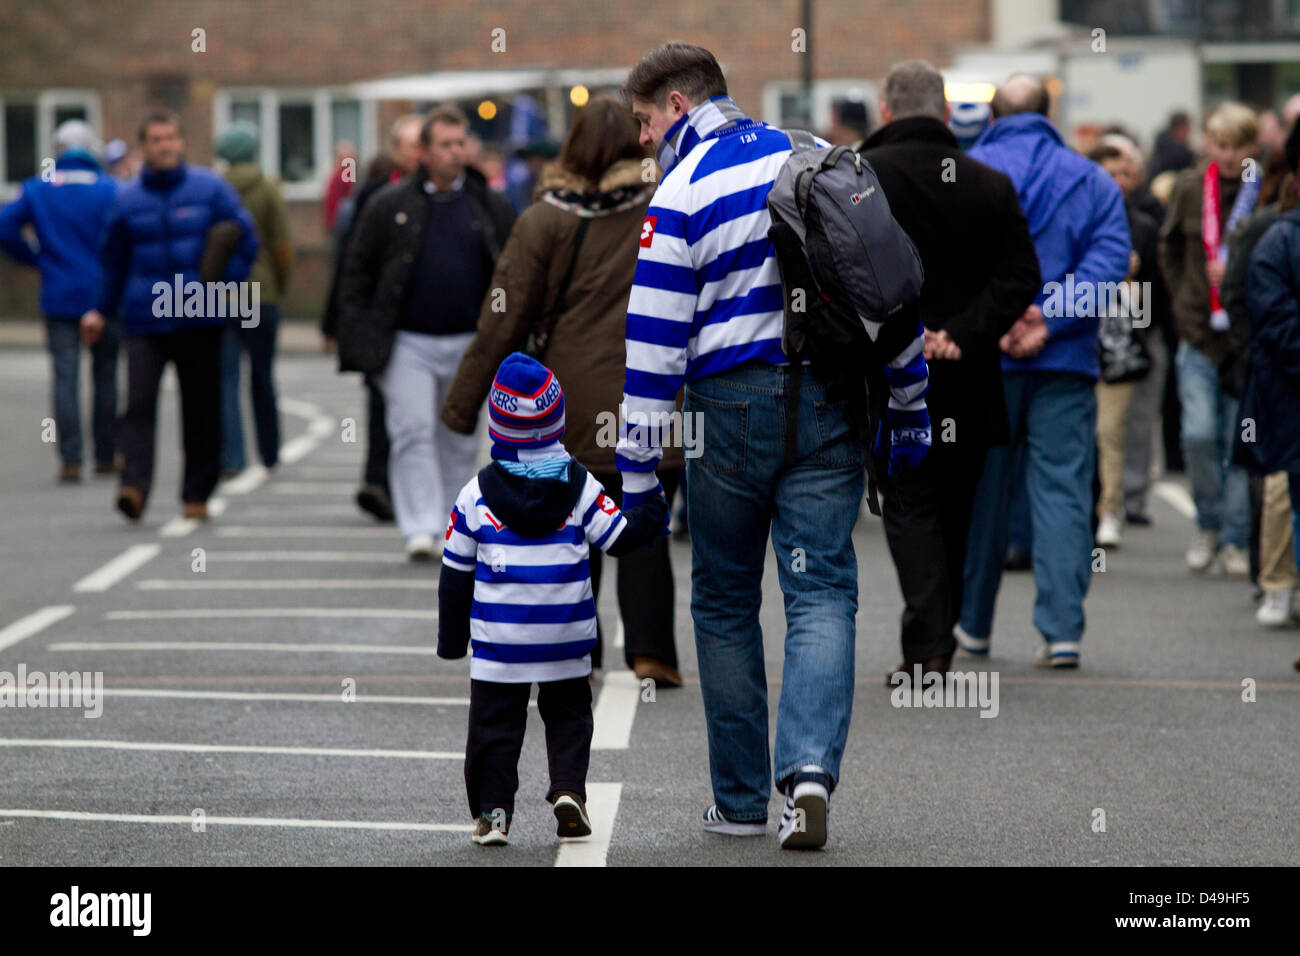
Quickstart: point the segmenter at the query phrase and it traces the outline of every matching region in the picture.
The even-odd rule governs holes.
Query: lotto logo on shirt
[[[453,506],[449,516],[449,523],[445,533],[445,540],[450,541],[454,531],[456,511]]]
[[[643,223],[640,239],[640,246],[647,248],[651,247],[657,222],[657,216],[647,216]]]
[[[602,493],[598,499],[598,506],[600,511],[606,514],[613,514],[617,509],[615,502],[606,494]]]

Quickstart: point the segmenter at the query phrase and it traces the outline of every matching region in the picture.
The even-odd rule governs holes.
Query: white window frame
[[[0,197],[7,200],[17,194],[20,182],[11,180],[5,166],[6,144],[3,118],[6,104],[34,105],[36,109],[35,141],[37,150],[36,169],[39,174],[42,159],[53,158],[54,115],[57,107],[70,105],[84,108],[88,122],[99,137],[103,138],[101,101],[98,93],[91,89],[56,88],[30,93],[17,92],[0,95]]]
[[[375,151],[377,142],[375,101],[347,94],[343,89],[332,87],[223,87],[215,92],[213,98],[213,143],[231,125],[231,108],[234,101],[258,100],[260,108],[260,165],[265,175],[281,180],[282,196],[289,201],[318,201],[323,198],[332,170],[334,140],[332,105],[335,100],[356,101],[360,104],[360,142],[356,143],[360,164]],[[316,174],[312,181],[295,183],[283,182],[279,159],[279,109],[281,105],[310,103],[313,108],[313,157]]]
[[[814,80],[812,86],[812,123],[814,132],[825,132],[832,123],[832,103],[837,99],[849,98],[853,95],[859,97],[866,106],[872,130],[880,126],[879,103],[879,86],[875,81],[864,79],[836,78],[830,79]],[[763,88],[762,99],[763,119],[774,125],[781,121],[780,102],[783,94],[801,93],[804,85],[798,80],[781,80],[767,83]]]

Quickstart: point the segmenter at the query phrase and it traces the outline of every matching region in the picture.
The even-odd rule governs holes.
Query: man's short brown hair
[[[676,90],[696,104],[727,93],[726,83],[716,58],[706,49],[697,45],[681,42],[669,42],[648,54],[633,66],[622,89],[624,97],[662,107],[669,93]]]
[[[440,123],[455,125],[467,130],[469,126],[469,121],[464,112],[454,105],[443,105],[433,109],[425,116],[420,135],[420,142],[427,147],[432,143],[432,129],[435,124]]]
[[[170,125],[175,126],[179,135],[183,132],[179,115],[173,111],[161,108],[156,108],[146,113],[141,120],[138,127],[138,141],[144,142],[146,135],[147,127],[154,125]]]

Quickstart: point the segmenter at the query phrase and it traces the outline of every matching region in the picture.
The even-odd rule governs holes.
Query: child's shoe
[[[484,846],[503,846],[508,844],[509,816],[495,818],[485,813],[481,814],[472,835],[473,843]]]
[[[564,838],[575,838],[589,836],[592,832],[590,821],[581,797],[570,791],[560,791],[555,796],[553,807],[557,823],[557,836]]]

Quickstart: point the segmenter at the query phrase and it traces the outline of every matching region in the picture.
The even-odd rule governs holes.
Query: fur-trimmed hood
[[[628,158],[616,161],[602,175],[597,183],[575,173],[556,162],[547,165],[540,173],[535,198],[577,215],[604,216],[623,211],[640,203],[654,190],[657,182],[644,180],[644,166],[642,160]]]

